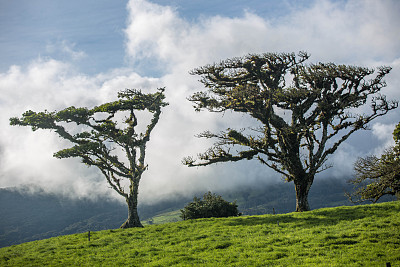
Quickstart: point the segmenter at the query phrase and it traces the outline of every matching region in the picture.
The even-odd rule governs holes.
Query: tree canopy
[[[71,142],[73,146],[54,153],[55,158],[67,158],[74,157],[81,158],[84,164],[97,167],[105,177],[108,183],[117,193],[125,198],[128,205],[128,219],[122,227],[132,227],[141,226],[137,211],[137,199],[139,182],[143,173],[146,169],[145,156],[146,143],[150,140],[150,135],[159,120],[162,108],[169,104],[164,101],[164,88],[160,88],[156,93],[144,94],[139,90],[127,89],[118,93],[119,100],[97,106],[91,109],[85,107],[77,108],[73,106],[57,112],[35,112],[30,110],[23,113],[22,118],[10,118],[10,125],[30,126],[34,132],[39,129],[48,129],[53,130],[61,137]],[[146,110],[154,115],[144,132],[137,132],[135,128],[139,123],[135,112]],[[122,121],[118,120],[119,114],[126,115]],[[129,189],[124,188],[124,181],[128,181]]]
[[[379,157],[374,155],[363,158],[359,158],[354,165],[355,177],[349,180],[349,182],[355,185],[355,191],[351,194],[347,194],[352,201],[357,202],[369,200],[369,201],[376,202],[384,196],[389,195],[395,196],[400,200],[400,122],[393,132],[393,137],[395,141],[395,145],[385,150],[383,154]]]
[[[319,172],[327,168],[326,161],[331,154],[356,131],[367,128],[368,123],[398,106],[397,101],[389,101],[380,92],[386,85],[383,79],[390,71],[390,67],[380,67],[376,70],[368,68],[327,63],[305,64],[309,57],[308,53],[300,52],[297,56],[293,53],[276,53],[254,54],[232,59],[194,69],[190,74],[199,75],[203,84],[208,90],[195,93],[189,98],[197,111],[206,110],[213,112],[233,111],[247,114],[257,120],[258,126],[240,130],[229,128],[218,133],[204,132],[197,137],[216,139],[214,145],[205,152],[198,154],[197,159],[189,156],[182,161],[188,166],[204,166],[220,162],[236,161],[254,158],[281,174],[288,181],[293,181],[296,189],[296,211],[309,210],[307,196],[315,176]],[[370,101],[370,113],[357,113],[357,109],[361,108]]]
[[[221,196],[208,192],[203,195],[203,199],[200,199],[194,196],[193,202],[188,203],[184,208],[180,210],[181,212],[181,218],[184,220],[203,218],[220,217],[239,216],[242,214],[238,211],[238,207],[235,202],[231,203],[223,199]]]

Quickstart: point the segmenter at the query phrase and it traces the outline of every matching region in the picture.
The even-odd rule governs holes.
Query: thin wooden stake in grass
[[[88,241],[90,241],[90,231],[88,231]]]

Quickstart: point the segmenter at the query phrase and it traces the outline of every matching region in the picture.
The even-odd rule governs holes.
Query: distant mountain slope
[[[244,214],[249,215],[272,214],[275,209],[275,213],[286,213],[294,211],[296,206],[295,192],[293,183],[288,183],[283,182],[270,185],[261,185],[258,187],[241,188],[240,191],[232,192],[225,192],[223,195],[231,201],[236,199],[240,211]],[[352,187],[343,181],[335,179],[319,179],[314,182],[309,194],[309,201],[311,209],[315,209],[327,207],[332,207],[346,205],[353,205],[345,195],[345,192],[351,191]]]
[[[86,200],[73,200],[65,198],[61,198],[50,194],[23,194],[18,191],[7,189],[0,189],[0,246],[5,246],[18,243],[60,235],[70,234],[78,232],[87,231],[88,229],[99,230],[115,228],[122,224],[126,210],[124,206],[116,202],[94,202]]]

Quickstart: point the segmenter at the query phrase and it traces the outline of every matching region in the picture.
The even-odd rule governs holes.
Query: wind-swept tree
[[[150,139],[150,135],[159,120],[162,107],[168,105],[164,100],[164,89],[160,88],[155,94],[145,94],[138,90],[127,89],[118,93],[119,100],[101,105],[91,109],[70,107],[57,112],[42,112],[26,111],[21,118],[10,118],[10,125],[31,126],[33,131],[40,129],[52,129],[61,137],[73,143],[72,147],[61,150],[53,154],[57,159],[75,157],[81,158],[84,164],[97,167],[105,177],[109,185],[120,195],[125,198],[128,208],[128,218],[121,228],[142,227],[137,210],[139,183],[143,173],[147,168],[145,161],[146,144]],[[137,132],[135,128],[138,124],[137,111],[146,111],[152,113],[151,121],[143,132]],[[121,121],[120,113],[124,117]]]
[[[355,177],[349,180],[349,182],[355,185],[355,190],[352,194],[348,194],[348,197],[354,202],[359,202],[369,200],[375,203],[382,197],[386,195],[396,196],[400,200],[400,123],[399,123],[393,133],[393,136],[395,141],[395,145],[385,150],[381,157],[378,157],[374,155],[363,158],[360,158],[354,163]]]
[[[394,101],[389,101],[378,92],[386,85],[382,78],[390,72],[391,67],[380,67],[374,77],[367,79],[374,73],[373,69],[329,63],[305,64],[310,55],[300,52],[298,56],[292,53],[267,53],[259,55],[250,55],[240,58],[229,59],[216,64],[208,65],[192,70],[191,74],[202,76],[201,81],[208,90],[193,94],[189,99],[197,111],[205,109],[211,112],[225,112],[229,110],[247,114],[258,121],[258,127],[240,130],[228,129],[219,133],[203,132],[198,137],[216,139],[215,145],[199,155],[197,160],[191,157],[184,158],[183,163],[189,166],[203,166],[221,162],[236,161],[256,158],[262,163],[280,173],[288,182],[294,182],[296,194],[296,211],[309,211],[308,194],[316,174],[327,168],[326,161],[349,136],[359,129],[366,129],[369,122],[397,107],[398,103]],[[357,113],[357,109],[365,105],[369,100],[371,104],[370,114]]]

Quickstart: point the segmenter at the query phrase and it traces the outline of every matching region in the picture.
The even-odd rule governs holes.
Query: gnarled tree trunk
[[[131,190],[129,195],[126,199],[126,200],[128,207],[128,217],[126,221],[122,224],[120,228],[128,228],[139,227],[143,227],[143,226],[140,221],[138,213],[137,204],[138,206],[138,185],[134,186],[131,186]]]
[[[313,180],[312,178],[308,177],[304,177],[301,179],[296,179],[294,180],[296,195],[296,212],[310,211],[310,207],[308,201],[308,194],[312,184]]]

